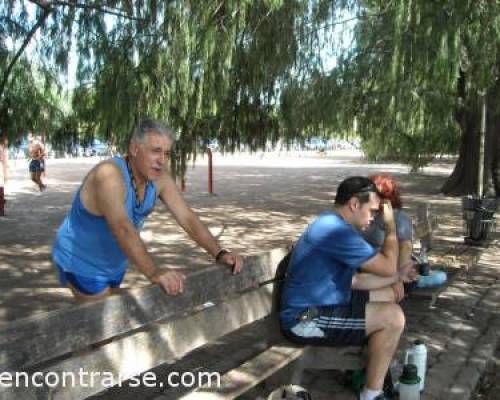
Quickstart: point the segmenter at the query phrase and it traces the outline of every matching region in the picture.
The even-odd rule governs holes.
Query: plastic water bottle
[[[417,373],[417,366],[413,364],[406,364],[403,368],[403,372],[399,380],[399,400],[420,400],[420,389],[419,391],[420,378]]]
[[[420,252],[420,257],[419,274],[423,276],[428,276],[430,272],[430,267],[428,259],[427,250],[425,246],[422,246]]]
[[[420,378],[419,389],[421,393],[424,390],[427,365],[427,349],[424,343],[420,340],[416,340],[412,346],[406,351],[405,355],[405,359],[404,363],[407,364],[412,363],[416,365],[417,369],[418,377]]]

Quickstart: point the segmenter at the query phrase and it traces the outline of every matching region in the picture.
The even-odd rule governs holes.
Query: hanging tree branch
[[[54,0],[49,2],[41,0],[28,0],[31,2],[39,6],[44,9],[56,6],[66,6],[74,8],[85,9],[90,9],[95,10],[99,12],[124,18],[131,20],[139,21],[143,21],[143,18],[135,17],[124,12],[123,10],[113,9],[103,6],[96,4],[88,4],[78,3],[74,1]]]
[[[0,99],[2,98],[11,73],[14,66],[30,42],[32,38],[47,18],[51,12],[49,8],[45,6],[40,6],[43,8],[43,12],[39,19],[29,32],[23,43],[14,56],[6,69],[2,80],[0,84]]]
[[[358,15],[348,18],[340,20],[334,20],[331,22],[323,24],[307,32],[306,32],[305,36],[316,34],[321,31],[326,30],[338,25],[343,25],[353,21],[368,20],[372,18],[377,18],[382,16],[388,13],[393,5],[390,1],[385,7],[385,8],[376,13],[370,13]],[[305,26],[313,24],[310,22],[306,22]]]
[[[20,47],[12,59],[5,71],[0,86],[0,99],[2,99],[5,90],[13,68],[36,33],[43,24],[47,18],[52,12],[54,6],[65,6],[84,9],[92,9],[100,12],[125,18],[132,20],[142,20],[142,19],[95,4],[81,4],[76,2],[59,0],[50,1],[42,0],[28,0],[32,3],[40,7],[43,11],[36,23],[31,29]]]

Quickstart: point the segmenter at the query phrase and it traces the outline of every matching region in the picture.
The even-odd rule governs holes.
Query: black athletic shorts
[[[283,330],[283,332],[291,341],[303,344],[307,344],[331,346],[336,346],[361,345],[365,343],[367,338],[366,333],[366,321],[365,317],[366,305],[369,300],[369,291],[354,290],[352,293],[351,303],[347,305],[337,306],[327,306],[310,308],[297,315],[297,324],[290,329]]]

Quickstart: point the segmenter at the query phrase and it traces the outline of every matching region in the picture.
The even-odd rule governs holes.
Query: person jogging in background
[[[38,185],[40,191],[46,190],[46,185],[43,183],[41,178],[43,173],[45,172],[45,158],[44,147],[42,143],[36,141],[31,145],[30,150],[30,156],[31,160],[29,164],[29,168],[30,176],[31,180]]]

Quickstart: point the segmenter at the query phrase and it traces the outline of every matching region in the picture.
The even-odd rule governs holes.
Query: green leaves
[[[461,129],[456,120],[457,111],[476,108],[477,92],[491,88],[497,78],[500,20],[498,3],[486,0],[449,0],[439,3],[422,0],[381,1],[331,0],[212,0],[200,1],[178,0],[124,0],[83,2],[63,5],[53,3],[47,18],[37,27],[43,9],[19,0],[0,0],[2,24],[0,72],[8,77],[7,67],[31,29],[37,28],[36,40],[18,61],[25,68],[9,78],[0,102],[6,116],[20,97],[33,88],[19,86],[36,70],[50,85],[33,85],[39,92],[40,104],[33,104],[34,111],[20,111],[16,130],[30,129],[57,108],[53,75],[66,72],[72,45],[78,56],[78,87],[74,89],[72,125],[82,135],[102,135],[123,144],[137,119],[147,116],[163,119],[180,133],[182,154],[196,154],[200,140],[216,138],[224,150],[234,150],[244,143],[254,150],[281,137],[289,141],[315,135],[361,136],[368,155],[377,159],[389,157],[410,163],[416,169],[437,154],[456,151]],[[464,78],[464,90],[458,91],[459,76]],[[9,49],[5,37],[14,43]]]
[[[489,20],[497,20],[498,14],[491,2],[479,1],[473,5],[465,1],[452,1],[441,4],[426,1],[404,0],[390,3],[373,1],[365,9],[365,14],[378,16],[359,20],[355,37],[357,45],[345,60],[341,84],[356,93],[341,98],[351,102],[350,110],[355,110],[359,125],[359,133],[364,140],[364,147],[369,157],[376,159],[391,158],[406,162],[416,168],[423,166],[436,154],[457,151],[460,131],[454,117],[458,97],[457,86],[460,68],[464,61],[470,66],[469,88],[491,84],[495,52],[488,48],[488,61],[479,42],[489,35],[494,44],[499,40],[489,31],[495,25],[489,23],[481,32],[478,24],[484,24],[487,12]],[[342,129],[349,129],[345,124]]]

